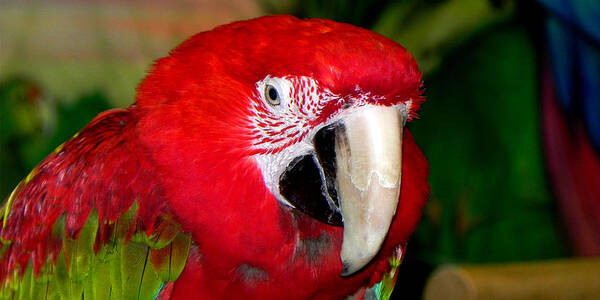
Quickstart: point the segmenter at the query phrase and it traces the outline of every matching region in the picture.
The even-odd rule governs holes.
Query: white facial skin
[[[311,78],[302,76],[289,76],[281,78],[267,76],[256,84],[257,94],[260,100],[255,102],[251,122],[256,142],[254,147],[261,152],[254,157],[262,172],[264,181],[277,200],[289,206],[294,207],[279,192],[279,179],[290,163],[297,157],[315,153],[313,139],[316,132],[326,126],[336,123],[343,124],[343,134],[336,134],[336,143],[335,147],[337,166],[336,184],[344,226],[344,239],[341,252],[341,259],[344,265],[343,275],[350,275],[365,266],[376,255],[384,240],[396,210],[400,193],[402,134],[411,104],[410,100],[394,106],[373,105],[373,99],[379,99],[368,93],[359,93],[350,99],[334,94],[326,89],[320,88],[317,81]],[[317,124],[322,108],[333,101],[341,102],[349,100],[353,103],[351,107],[341,109]]]

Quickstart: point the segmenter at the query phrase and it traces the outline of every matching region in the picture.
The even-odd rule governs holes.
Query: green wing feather
[[[128,230],[121,230],[129,227],[137,206],[133,205],[128,212],[118,219],[115,232],[106,244],[95,252],[94,245],[99,226],[96,214],[92,213],[77,239],[62,237],[63,244],[55,264],[48,263],[38,275],[34,275],[33,264],[30,262],[21,280],[12,280],[0,290],[0,299],[149,299],[153,299],[164,284],[175,281],[183,270],[188,255],[191,242],[190,236],[178,230],[179,226],[173,222],[166,221],[150,236],[143,232],[136,232],[128,239]],[[63,217],[54,227],[58,227],[65,222]]]
[[[15,189],[2,210],[0,260],[0,299],[153,299],[162,288],[179,277],[185,265],[191,242],[190,237],[171,216],[159,185],[154,179],[153,166],[136,140],[135,131],[128,125],[136,122],[128,110],[112,110],[100,115],[78,134],[55,151],[31,172]]]
[[[381,281],[368,288],[364,288],[360,290],[355,294],[346,298],[346,300],[390,300],[396,282],[397,276],[397,271],[403,259],[404,251],[406,246],[405,244],[398,247],[395,252],[389,260],[389,264],[390,268],[388,272],[384,275]]]

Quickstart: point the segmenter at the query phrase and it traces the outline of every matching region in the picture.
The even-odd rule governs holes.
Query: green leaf
[[[430,182],[433,196],[428,204],[416,237],[421,248],[414,250],[432,264],[447,262],[492,262],[526,260],[557,257],[566,254],[557,223],[557,215],[545,181],[539,124],[538,82],[535,49],[524,28],[509,23],[486,32],[449,57],[437,72],[428,77],[425,84],[427,100],[421,112],[422,118],[409,125],[430,164]]]

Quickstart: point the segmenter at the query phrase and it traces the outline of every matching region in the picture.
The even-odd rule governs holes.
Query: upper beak
[[[336,127],[335,150],[337,168],[336,179],[340,209],[344,225],[341,258],[343,266],[342,276],[351,275],[369,263],[378,252],[387,234],[398,204],[401,184],[402,142],[404,119],[397,107],[365,106],[344,117],[342,126]]]

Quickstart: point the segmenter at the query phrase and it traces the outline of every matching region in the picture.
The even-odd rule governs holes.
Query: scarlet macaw
[[[422,101],[421,76],[415,61],[403,47],[370,31],[327,20],[302,20],[288,16],[273,16],[229,24],[193,36],[155,63],[150,73],[139,85],[135,102],[130,107],[104,112],[40,163],[14,190],[3,210],[0,263],[1,294],[3,298],[38,299],[320,299],[388,297],[406,241],[415,228],[428,192],[426,161],[404,124],[414,118]]]

